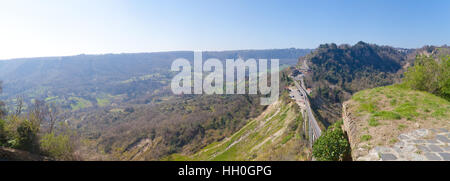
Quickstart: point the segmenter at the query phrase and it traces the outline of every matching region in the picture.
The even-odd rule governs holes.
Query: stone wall
[[[348,111],[348,106],[347,102],[344,102],[343,105],[342,117],[343,119],[343,129],[346,134],[347,134],[352,151],[351,156],[352,154],[352,159],[355,160],[364,153],[361,153],[362,149],[358,148],[358,144],[357,144],[359,140],[357,133],[357,130],[356,121],[353,116],[352,118],[352,113]]]

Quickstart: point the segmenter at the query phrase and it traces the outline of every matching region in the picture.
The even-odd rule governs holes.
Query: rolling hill
[[[5,101],[11,110],[15,104],[17,96],[23,96],[25,103],[25,112],[33,99],[43,100],[47,103],[54,103],[63,109],[59,118],[77,131],[82,143],[78,146],[86,160],[126,160],[133,159],[133,148],[143,144],[152,149],[140,158],[147,160],[157,160],[169,154],[182,152],[187,153],[194,153],[209,144],[229,136],[246,124],[246,120],[258,116],[265,107],[259,105],[259,98],[255,96],[241,95],[189,95],[177,96],[173,95],[170,89],[170,80],[175,74],[170,71],[171,62],[177,58],[185,58],[192,61],[194,52],[162,52],[158,53],[120,54],[92,55],[80,55],[76,56],[21,59],[0,61],[0,78],[3,82],[4,91],[0,98]],[[311,50],[301,49],[274,49],[272,50],[248,50],[213,52],[203,52],[203,60],[213,57],[222,60],[240,58],[279,58],[282,65],[294,65],[300,56],[306,55]]]

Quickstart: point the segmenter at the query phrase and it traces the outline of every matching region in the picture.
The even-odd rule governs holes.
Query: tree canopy
[[[416,61],[414,66],[410,67],[405,74],[403,81],[404,85],[411,89],[430,92],[431,93],[442,97],[450,101],[450,56],[448,55],[437,58],[431,56],[421,55],[416,57]]]

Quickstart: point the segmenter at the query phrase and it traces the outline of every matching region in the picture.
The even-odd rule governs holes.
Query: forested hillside
[[[4,92],[0,96],[0,100],[6,101],[5,114],[13,116],[17,103],[22,101],[23,120],[27,119],[36,102],[59,108],[57,122],[62,122],[77,133],[77,139],[76,152],[81,159],[102,160],[126,160],[133,159],[139,154],[139,159],[150,160],[157,160],[169,154],[182,152],[187,153],[192,153],[213,142],[221,139],[232,134],[246,124],[246,120],[259,115],[265,107],[259,105],[259,96],[237,95],[192,95],[174,96],[169,87],[171,79],[176,73],[170,71],[171,62],[177,58],[185,58],[192,61],[194,52],[162,52],[160,53],[85,55],[66,57],[36,58],[0,61],[0,80],[4,80]],[[294,65],[300,56],[307,54],[311,50],[295,49],[274,49],[272,50],[249,50],[214,52],[203,52],[203,60],[210,58],[218,58],[223,61],[227,59],[269,58],[279,58],[282,65]],[[46,132],[35,131],[38,146],[40,139],[44,138]],[[47,129],[48,125],[44,124],[43,130]],[[139,153],[132,153],[138,149]]]
[[[245,120],[259,115],[262,111],[264,107],[259,105],[259,97],[255,96],[239,95],[231,95],[227,96],[217,95],[205,95],[203,96],[194,96],[178,97],[168,101],[155,105],[141,106],[134,106],[134,108],[123,108],[107,109],[78,114],[76,120],[81,120],[76,123],[79,131],[83,133],[87,139],[95,141],[92,146],[99,152],[109,155],[109,159],[118,160],[125,160],[132,159],[137,155],[132,151],[144,152],[139,154],[140,158],[146,160],[156,160],[168,154],[182,152],[190,153],[196,151],[210,143],[221,139],[233,133],[245,124]]]
[[[14,105],[15,98],[23,95],[25,103],[30,104],[32,99],[38,99],[56,102],[65,108],[75,110],[93,107],[101,107],[114,103],[118,104],[131,101],[135,103],[140,102],[150,103],[161,88],[169,84],[175,73],[170,71],[170,67],[173,61],[178,58],[184,58],[193,61],[193,52],[187,51],[183,52],[169,52],[122,54],[86,55],[63,57],[29,58],[0,61],[0,79],[4,84],[4,90],[0,97],[10,106]],[[279,58],[281,65],[294,65],[299,57],[305,55],[311,51],[307,49],[274,49],[270,50],[247,50],[212,52],[203,52],[203,60],[210,58],[219,58],[220,60],[241,58],[245,59],[252,58]]]
[[[268,106],[262,113],[255,117],[251,117],[247,120],[243,121],[245,125],[230,135],[214,142],[193,153],[182,152],[173,154],[163,158],[163,160],[190,160],[203,161],[207,160],[220,161],[240,161],[245,160],[268,161],[302,161],[311,159],[311,151],[308,145],[308,137],[306,123],[304,119],[299,106],[289,95],[289,92],[286,88],[281,91],[280,99],[276,102]],[[283,87],[288,86],[294,86],[293,82],[287,75],[291,74],[289,70],[282,71],[282,83]]]
[[[307,86],[312,88],[312,93],[311,98],[313,109],[315,109],[319,118],[324,124],[329,125],[339,119],[341,114],[341,106],[342,102],[349,99],[353,93],[365,89],[392,84],[399,81],[403,67],[407,64],[406,57],[413,50],[398,49],[386,46],[380,46],[363,42],[359,42],[353,46],[347,45],[325,44],[320,46],[312,53],[303,58],[299,63],[303,63],[303,60],[306,59],[311,69],[311,73],[306,75],[305,79]]]

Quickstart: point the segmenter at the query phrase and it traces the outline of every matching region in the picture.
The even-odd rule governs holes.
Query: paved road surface
[[[299,84],[297,80],[294,80],[294,82],[298,90],[303,94],[307,115],[309,121],[310,129],[310,133],[312,133],[311,143],[313,143],[321,134],[322,133],[320,128],[312,112],[308,98],[306,97],[307,93],[304,87]],[[304,85],[303,78],[301,78],[302,85]]]

